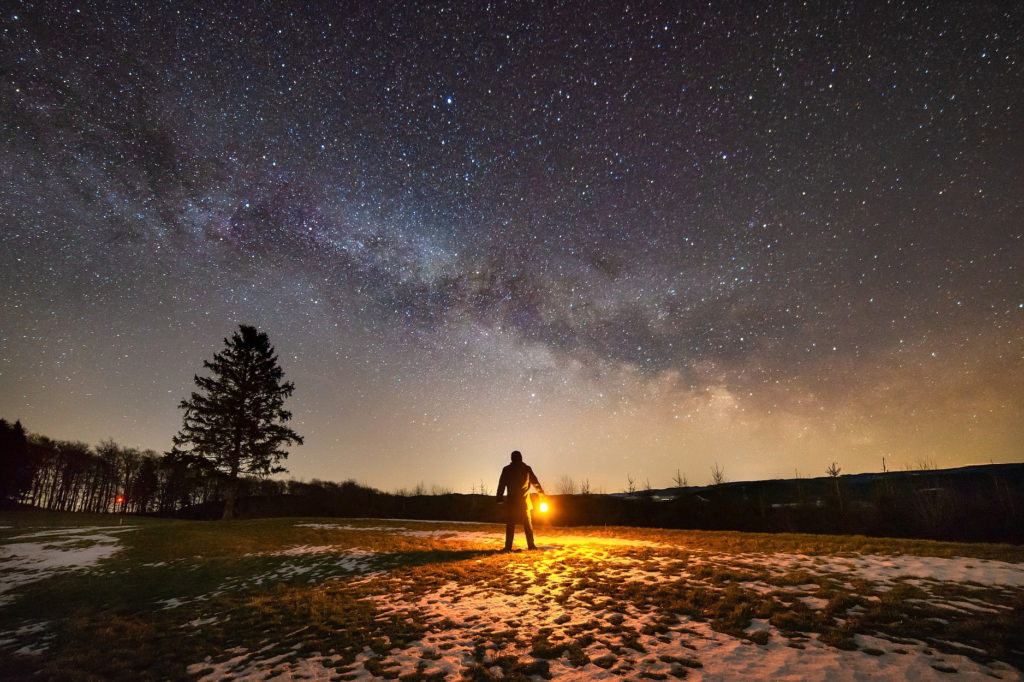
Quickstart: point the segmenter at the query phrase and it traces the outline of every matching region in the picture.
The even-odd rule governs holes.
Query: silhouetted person
[[[506,522],[506,535],[504,551],[512,551],[516,523],[522,524],[526,538],[528,549],[535,550],[534,538],[531,515],[532,505],[530,498],[530,490],[531,484],[541,495],[545,494],[531,467],[523,463],[520,451],[512,451],[511,456],[511,463],[503,468],[497,488],[497,500],[501,502],[507,487],[508,497],[505,508]]]

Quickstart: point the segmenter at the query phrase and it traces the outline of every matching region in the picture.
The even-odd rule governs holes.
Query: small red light
[[[122,496],[117,496],[116,501],[117,504],[122,504],[124,501],[124,497]]]

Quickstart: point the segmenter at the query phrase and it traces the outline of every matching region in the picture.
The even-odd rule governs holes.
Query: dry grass
[[[761,647],[777,641],[798,650],[816,642],[874,657],[933,650],[937,670],[950,665],[940,654],[965,654],[984,665],[999,660],[1019,666],[1024,662],[1024,591],[1020,589],[898,577],[884,581],[858,577],[836,562],[836,556],[856,560],[861,553],[939,557],[970,556],[979,560],[1024,561],[1022,548],[874,539],[625,529],[545,529],[544,538],[564,541],[564,549],[507,555],[495,552],[502,528],[405,522],[273,519],[230,523],[149,522],[121,536],[123,552],[91,568],[58,574],[20,588],[0,610],[0,665],[9,679],[183,679],[204,675],[293,673],[311,659],[343,679],[364,670],[383,678],[444,679],[439,665],[461,655],[459,674],[468,679],[524,679],[562,669],[602,669],[642,679],[681,678],[705,664],[697,648],[708,629]],[[52,519],[0,518],[0,545],[34,528],[61,526]],[[530,605],[511,615],[472,606],[508,603]],[[775,566],[766,556],[811,556],[799,566]],[[468,531],[491,534],[493,541],[442,536]],[[645,543],[641,546],[622,544],[623,538]]]

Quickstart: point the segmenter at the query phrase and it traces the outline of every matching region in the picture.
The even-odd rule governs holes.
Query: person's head
[[[511,453],[511,462],[519,462],[521,463],[523,459],[520,451],[516,450]]]

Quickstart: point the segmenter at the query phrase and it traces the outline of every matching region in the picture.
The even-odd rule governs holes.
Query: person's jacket
[[[513,462],[503,468],[498,484],[497,499],[501,501],[507,488],[510,505],[532,509],[529,493],[531,484],[539,493],[543,494],[542,488],[531,467],[521,462]]]

